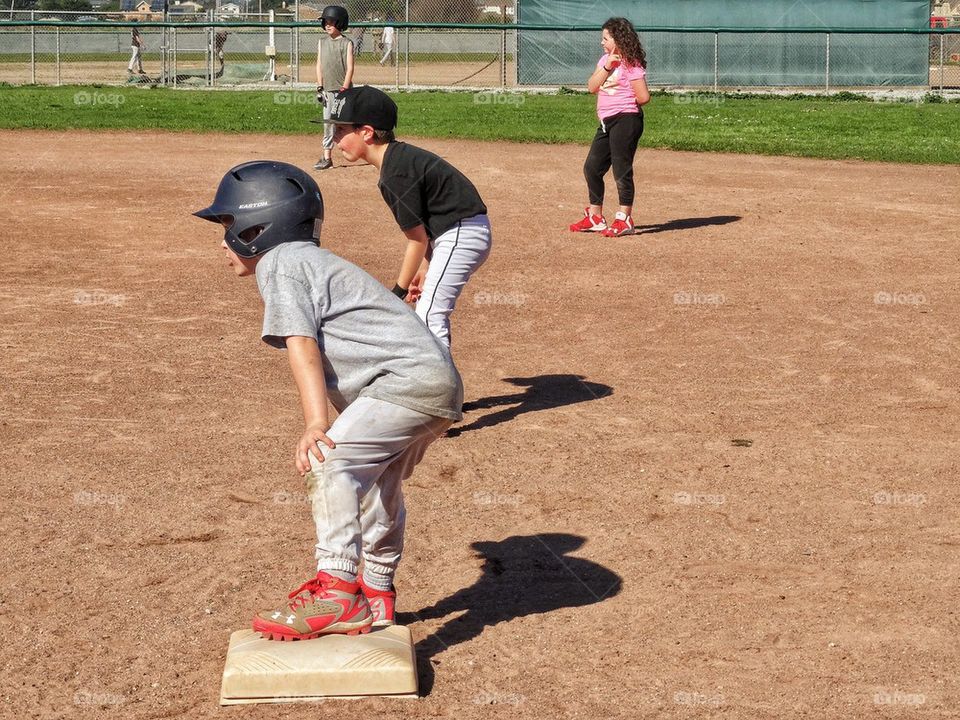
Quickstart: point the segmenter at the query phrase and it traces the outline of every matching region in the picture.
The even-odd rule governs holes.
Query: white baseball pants
[[[416,304],[416,313],[427,325],[431,332],[449,348],[451,344],[450,327],[450,318],[457,300],[469,278],[485,261],[489,255],[492,243],[491,227],[487,215],[478,215],[460,221],[452,228],[432,241],[433,250],[427,274],[424,280],[422,293]]]
[[[333,123],[325,123],[324,128],[322,146],[325,150],[332,150],[335,144],[333,139],[336,127]],[[331,116],[331,108],[336,95],[336,91],[329,91],[325,90],[323,93],[325,100],[323,107],[323,116],[324,120],[329,120]]]
[[[307,486],[317,533],[316,556],[318,570],[334,570],[357,574],[361,556],[367,569],[376,574],[392,577],[401,558],[406,514],[402,494],[402,482],[411,475],[430,443],[447,430],[453,421],[417,412],[388,402],[361,396],[346,408],[335,421],[327,434],[337,444],[335,450],[319,444],[325,460],[321,464],[311,456],[312,472],[307,475]]]
[[[133,72],[135,68],[141,73],[143,73],[142,56],[142,51],[141,47],[133,45],[135,46],[131,46],[131,58],[128,64],[128,71]]]

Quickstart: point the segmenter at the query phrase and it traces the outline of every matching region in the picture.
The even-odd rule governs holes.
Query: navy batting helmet
[[[348,28],[349,22],[349,15],[347,9],[341,6],[335,5],[331,5],[324,8],[321,14],[321,26],[325,27],[327,23],[333,24],[340,32],[344,32]]]
[[[252,161],[236,166],[226,173],[220,183],[213,203],[208,207],[194,213],[197,217],[226,225],[225,242],[240,257],[249,258],[257,256],[285,242],[307,241],[317,243],[324,213],[323,199],[317,184],[309,174],[293,165],[276,161]]]

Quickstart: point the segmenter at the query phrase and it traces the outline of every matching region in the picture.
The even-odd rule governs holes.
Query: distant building
[[[172,16],[181,16],[199,14],[204,12],[204,8],[201,4],[188,0],[184,2],[178,1],[168,6],[168,13]]]
[[[229,2],[220,5],[219,10],[221,16],[239,16],[241,12],[241,8],[239,4],[233,2]]]
[[[155,21],[153,20],[162,21],[163,17],[164,4],[163,0],[121,0],[121,5],[120,9],[123,14],[123,19],[127,21],[134,20]]]

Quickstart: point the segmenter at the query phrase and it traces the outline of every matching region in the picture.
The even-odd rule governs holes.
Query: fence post
[[[409,52],[409,27],[405,27],[405,79],[404,83],[405,87],[409,88],[410,81]],[[409,24],[410,18],[410,5],[409,0],[405,0],[405,22]]]
[[[520,88],[520,72],[519,68],[520,62],[520,30],[512,31],[514,42],[514,87]],[[514,7],[514,24],[520,23],[521,15],[521,0],[515,0]]]
[[[31,24],[31,84],[36,84],[36,26]],[[31,22],[35,22],[35,11],[31,11],[30,16]]]
[[[939,51],[940,89],[941,96],[943,94],[944,88],[944,62],[945,58],[944,49],[944,33],[939,33]]]
[[[294,56],[295,64],[291,67],[292,82],[299,82],[300,79],[299,74],[301,54],[300,45],[300,27],[298,26],[293,29],[294,49],[295,47]],[[299,0],[295,4],[295,14],[294,18],[296,23],[300,22],[299,11]]]
[[[719,32],[715,32],[714,53],[714,93],[718,93],[719,81]]]
[[[178,52],[178,37],[176,29],[171,29],[170,36],[170,41],[172,45],[172,50],[170,63],[171,73],[170,72],[173,87],[177,87],[177,78],[178,64],[177,60]]]
[[[61,77],[60,54],[60,27],[55,28],[56,44],[56,85],[61,86]]]
[[[213,87],[215,83],[215,74],[213,58],[214,54],[215,32],[215,27],[211,24],[207,29],[207,45],[206,52],[208,79],[208,86]]]
[[[828,94],[830,90],[830,60],[831,38],[830,33],[826,33],[826,48],[825,71],[825,90]]]
[[[506,89],[506,71],[507,31],[504,29],[501,33],[501,51],[500,56],[501,74],[501,89]]]
[[[290,37],[289,42],[289,65],[291,72],[291,81],[292,79],[293,70],[294,64],[294,28],[290,27],[289,30]]]

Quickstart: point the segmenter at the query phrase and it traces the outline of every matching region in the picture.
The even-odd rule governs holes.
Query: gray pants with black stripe
[[[487,216],[481,214],[460,221],[453,227],[432,241],[433,251],[427,274],[424,280],[422,292],[416,306],[416,313],[423,320],[434,335],[449,348],[451,343],[450,328],[450,318],[457,300],[470,277],[485,261],[489,255],[492,242],[491,227]]]

